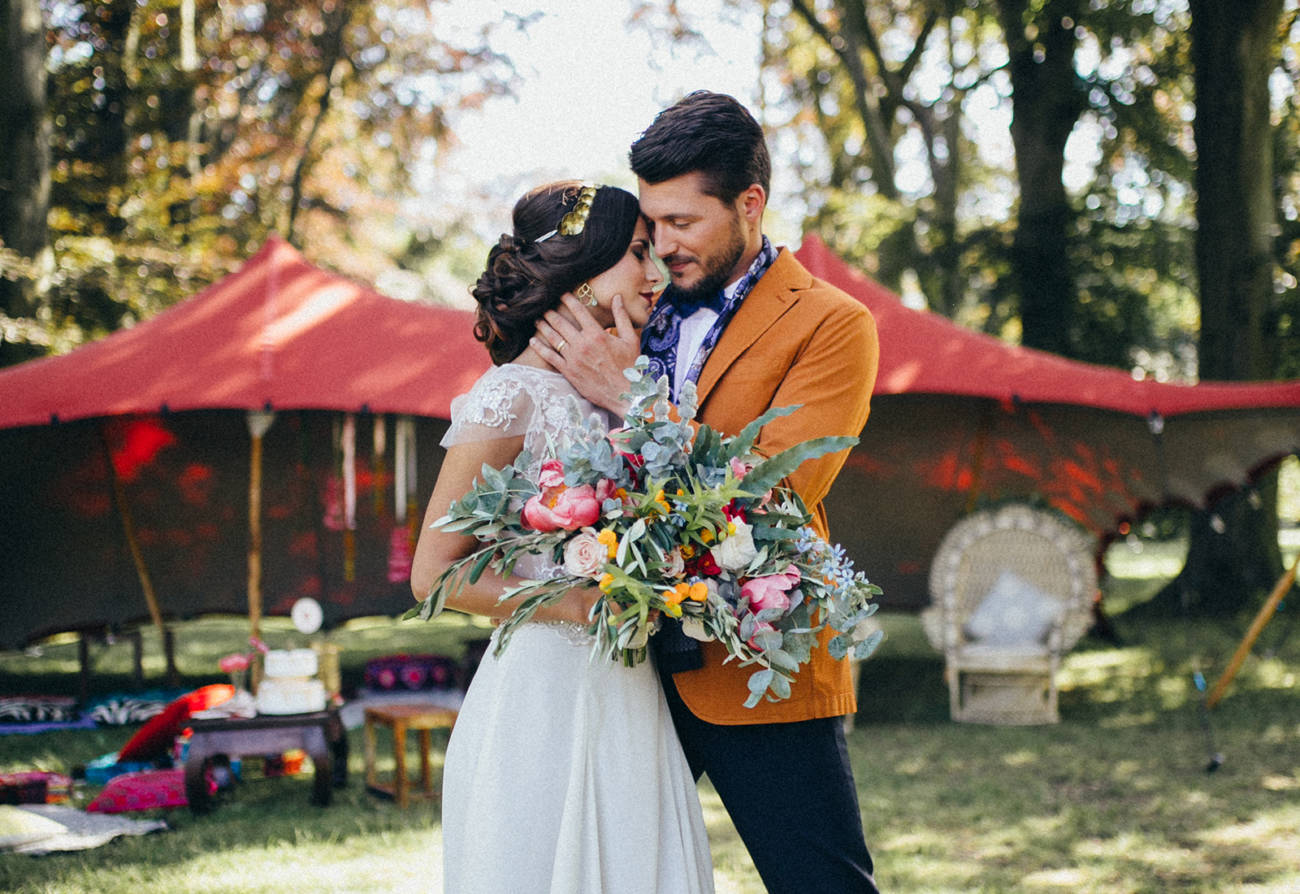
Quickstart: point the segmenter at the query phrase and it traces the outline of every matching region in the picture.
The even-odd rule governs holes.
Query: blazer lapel
[[[712,389],[735,360],[798,303],[798,290],[809,288],[813,279],[787,248],[782,248],[772,265],[741,303],[703,367],[697,386],[698,403],[702,406]]]

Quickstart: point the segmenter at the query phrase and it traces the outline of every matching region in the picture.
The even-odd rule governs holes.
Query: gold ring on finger
[[[561,338],[556,344],[554,349],[558,352],[562,352],[567,343],[565,339]]]

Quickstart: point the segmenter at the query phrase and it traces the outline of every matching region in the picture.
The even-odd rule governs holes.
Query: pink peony
[[[614,496],[617,489],[616,484],[613,480],[607,479],[602,479],[597,484],[595,488],[595,495],[597,500],[602,503],[606,500]]]
[[[540,532],[549,532],[557,530],[573,530],[594,524],[600,517],[601,500],[592,486],[583,485],[573,488],[555,489],[530,498],[523,507],[522,520],[526,526]]]
[[[747,599],[751,611],[756,613],[768,609],[778,609],[783,612],[789,609],[791,603],[787,592],[797,585],[801,578],[798,569],[790,564],[785,572],[753,578],[743,584],[741,590],[743,597]]]
[[[538,484],[544,491],[564,487],[564,477],[562,464],[558,460],[552,459],[543,463],[538,476]]]

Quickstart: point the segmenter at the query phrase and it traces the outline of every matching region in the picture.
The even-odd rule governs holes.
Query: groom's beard
[[[746,244],[744,231],[739,216],[735,214],[726,241],[717,252],[699,258],[702,275],[700,280],[689,288],[673,283],[674,303],[678,308],[687,308],[712,301],[727,283],[744,253]],[[676,256],[672,255],[662,260],[670,264]]]

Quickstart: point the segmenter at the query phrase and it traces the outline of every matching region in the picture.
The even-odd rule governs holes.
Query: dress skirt
[[[680,746],[657,676],[648,661],[630,669],[606,658],[590,660],[591,639],[578,627],[563,624],[531,623],[518,627],[501,656],[492,655],[496,639],[476,671],[448,743],[443,782],[444,891],[450,894],[690,894],[713,891],[711,857],[696,788]]]

